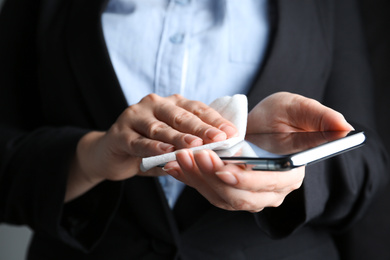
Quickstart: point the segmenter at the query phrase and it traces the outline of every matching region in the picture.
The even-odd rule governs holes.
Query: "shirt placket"
[[[161,41],[158,52],[158,56],[156,66],[155,93],[162,96],[168,96],[176,93],[183,94],[185,88],[188,59],[188,46],[190,38],[190,25],[192,17],[191,8],[192,10],[192,0],[171,0],[169,3],[166,14]]]

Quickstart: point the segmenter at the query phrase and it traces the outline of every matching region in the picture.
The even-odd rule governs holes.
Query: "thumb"
[[[349,131],[354,129],[346,120],[342,114],[328,107],[323,105],[319,102],[313,99],[308,98],[298,95],[296,95],[294,99],[292,99],[289,107],[291,118],[291,122],[294,122],[294,126],[303,130],[308,131]]]

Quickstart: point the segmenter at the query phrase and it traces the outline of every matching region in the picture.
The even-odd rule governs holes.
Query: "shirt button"
[[[181,5],[186,5],[190,3],[190,0],[175,0],[175,3]]]
[[[184,34],[177,33],[179,34],[176,34],[170,37],[170,41],[175,44],[181,44],[184,40]]]

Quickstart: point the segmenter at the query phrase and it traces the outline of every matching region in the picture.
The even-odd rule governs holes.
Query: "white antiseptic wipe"
[[[248,109],[248,104],[247,97],[244,95],[238,94],[231,97],[229,96],[222,97],[215,100],[209,106],[213,108],[218,112],[226,119],[233,123],[238,130],[239,135],[235,137],[223,141],[207,144],[201,146],[190,148],[189,149],[194,151],[197,150],[207,149],[214,150],[221,150],[228,149],[241,141],[245,139],[247,121]],[[156,166],[164,164],[168,162],[176,160],[176,151],[174,152],[168,153],[156,156],[149,157],[143,158],[141,164],[140,169],[144,172]]]

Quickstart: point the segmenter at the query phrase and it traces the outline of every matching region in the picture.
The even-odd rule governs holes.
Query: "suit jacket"
[[[102,32],[100,17],[106,3],[102,0],[12,0],[5,3],[0,18],[0,159],[0,222],[29,225],[35,232],[29,251],[29,259],[288,259],[337,259],[338,253],[331,234],[348,228],[361,216],[387,178],[384,170],[386,156],[373,130],[373,100],[370,88],[371,80],[364,54],[355,3],[351,0],[274,0],[273,14],[275,27],[266,59],[248,96],[250,108],[269,94],[279,91],[289,91],[313,98],[343,113],[352,124],[366,129],[369,139],[364,147],[308,167],[303,187],[292,192],[279,208],[267,208],[256,214],[226,211],[211,206],[196,190],[186,187],[173,210],[169,209],[157,178],[136,177],[120,182],[105,181],[81,197],[67,204],[63,204],[68,169],[79,139],[89,130],[107,130],[125,108],[126,103],[108,55]]]
[[[379,0],[361,0],[359,1],[367,43],[370,61],[372,65],[375,85],[376,109],[377,117],[378,131],[383,140],[386,148],[390,147],[390,138],[389,134],[390,125],[387,112],[390,111],[390,87],[389,89],[390,76],[389,72],[390,66],[390,34],[386,33],[390,31],[390,17],[388,14],[390,10],[390,2]],[[342,246],[342,250],[341,255],[346,259],[363,260],[368,259],[385,260],[390,259],[390,224],[388,217],[390,214],[390,184],[384,190],[375,200],[369,208],[367,213],[353,228],[342,234],[337,238]],[[354,250],[344,250],[350,247]]]

